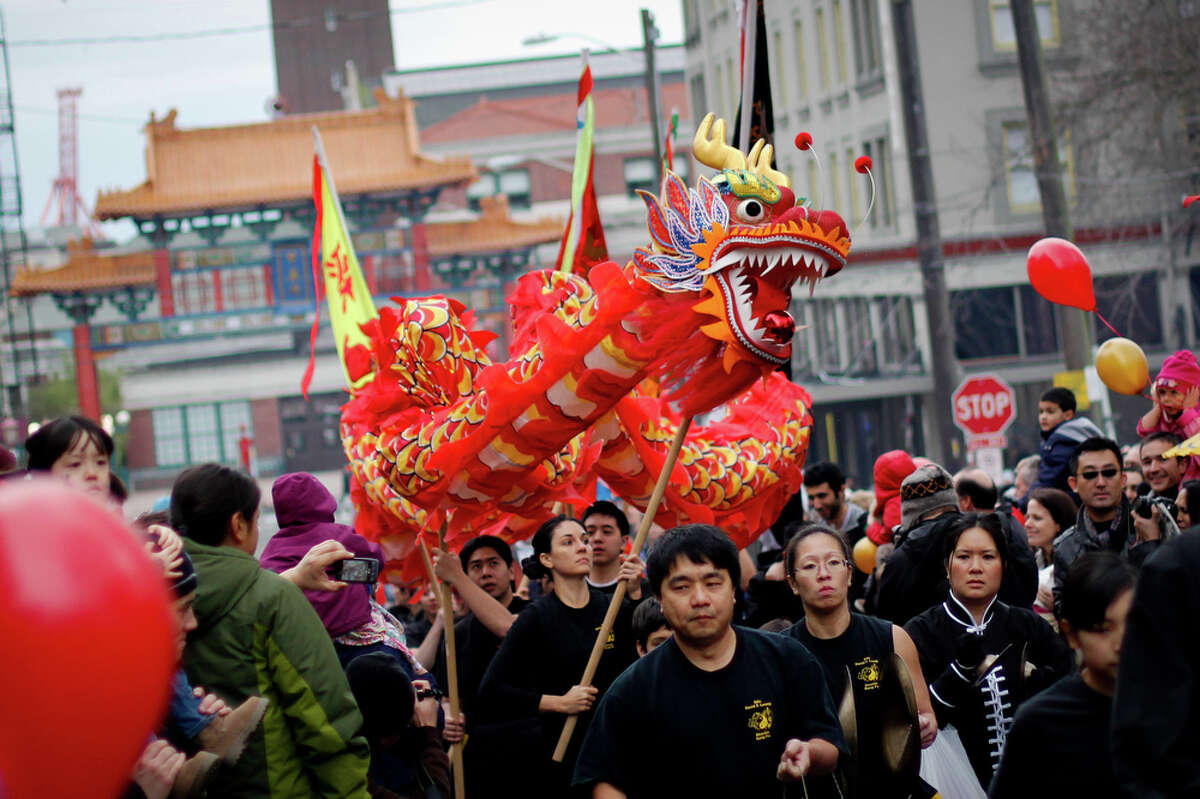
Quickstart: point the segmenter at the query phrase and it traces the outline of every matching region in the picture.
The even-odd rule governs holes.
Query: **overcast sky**
[[[171,107],[179,110],[177,125],[188,128],[266,120],[266,105],[276,92],[268,0],[8,0],[3,3],[26,225],[37,226],[58,169],[56,91],[65,87],[82,87],[78,121],[80,194],[91,208],[99,188],[131,188],[145,179],[143,126],[152,110],[161,118]],[[537,33],[583,34],[618,48],[641,45],[640,7],[654,11],[663,44],[682,41],[681,0],[391,0],[395,63],[401,69],[568,53],[596,44],[574,35],[531,48],[520,41]],[[36,44],[41,41],[117,36],[160,38],[140,42]],[[234,32],[189,39],[165,38],[172,35],[228,29]],[[112,235],[125,238],[133,227],[110,228]]]

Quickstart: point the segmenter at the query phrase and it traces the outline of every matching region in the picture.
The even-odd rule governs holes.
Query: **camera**
[[[443,693],[435,687],[425,687],[417,690],[415,694],[416,701],[421,701],[429,698],[440,699],[443,697]]]
[[[1177,519],[1177,510],[1176,503],[1168,498],[1158,497],[1141,496],[1134,500],[1131,506],[1134,513],[1143,518],[1147,519],[1152,518],[1152,509],[1155,504],[1159,507],[1160,516],[1166,516],[1173,520]]]
[[[379,561],[373,558],[350,558],[341,561],[333,567],[332,572],[333,578],[344,582],[365,583],[374,583],[378,577],[380,569]]]

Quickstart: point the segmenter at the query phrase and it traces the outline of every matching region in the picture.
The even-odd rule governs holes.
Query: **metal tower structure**
[[[9,292],[17,268],[27,262],[27,242],[22,217],[23,209],[15,131],[7,37],[2,10],[0,10],[0,55],[4,68],[0,76],[0,290],[4,298],[0,305],[4,318],[0,334],[7,340],[0,355],[0,382],[4,390],[0,400],[0,408],[7,416],[22,417],[25,409],[22,389],[26,378],[38,374],[36,350],[34,346],[31,300],[17,301]]]
[[[100,231],[85,203],[78,193],[78,99],[83,92],[80,88],[58,89],[59,172],[53,183],[51,192],[41,215],[40,224],[45,226],[51,217],[51,210],[57,206],[57,216],[51,224],[73,227],[82,224],[94,238],[100,238]]]

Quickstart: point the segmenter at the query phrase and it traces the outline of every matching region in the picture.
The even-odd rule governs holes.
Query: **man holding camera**
[[[1124,494],[1125,479],[1119,447],[1110,439],[1092,436],[1078,445],[1068,464],[1068,484],[1079,495],[1082,505],[1074,526],[1062,533],[1054,543],[1054,578],[1053,591],[1056,616],[1060,611],[1061,587],[1066,574],[1077,559],[1087,552],[1112,551],[1139,568],[1161,543],[1160,515],[1164,512],[1152,501],[1148,517],[1135,512]]]

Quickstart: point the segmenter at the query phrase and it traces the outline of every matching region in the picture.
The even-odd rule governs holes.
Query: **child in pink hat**
[[[1176,434],[1185,440],[1200,433],[1200,410],[1197,406],[1200,401],[1200,365],[1192,351],[1181,350],[1166,358],[1154,383],[1152,397],[1154,405],[1137,423],[1137,432],[1140,438],[1155,432],[1168,432]],[[1200,460],[1192,456],[1184,479],[1200,479]]]

